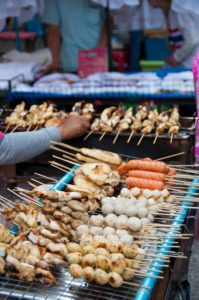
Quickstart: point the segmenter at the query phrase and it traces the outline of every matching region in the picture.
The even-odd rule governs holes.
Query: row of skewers
[[[62,110],[57,111],[54,104],[49,104],[46,102],[40,105],[32,105],[29,110],[25,108],[25,101],[15,107],[14,111],[9,116],[5,118],[6,132],[10,130],[13,132],[19,128],[26,129],[27,131],[49,126],[58,126],[68,115],[75,114],[83,116],[88,119],[91,123],[90,131],[84,139],[85,140],[92,134],[96,132],[102,132],[100,139],[101,141],[107,133],[116,132],[116,135],[113,141],[114,144],[122,132],[131,132],[127,141],[128,144],[135,133],[142,133],[138,144],[139,146],[145,135],[155,133],[155,138],[153,142],[155,144],[159,136],[167,131],[170,137],[170,141],[172,144],[173,137],[179,133],[180,127],[180,115],[177,107],[158,113],[158,111],[155,107],[153,110],[148,109],[147,106],[143,105],[138,106],[137,112],[134,114],[132,107],[126,110],[125,110],[123,105],[107,107],[103,110],[99,117],[95,117],[95,110],[92,103],[86,103],[85,101],[81,101],[75,103],[70,112],[68,113]]]
[[[92,118],[94,111],[93,104],[82,101],[76,103],[72,108],[71,112],[67,113],[62,110],[57,110],[54,104],[45,102],[40,105],[33,105],[28,109],[26,109],[26,105],[24,101],[17,105],[10,115],[5,118],[5,123],[6,127],[5,132],[8,132],[11,128],[11,132],[15,131],[19,128],[29,131],[32,130],[36,130],[39,128],[44,127],[55,126],[59,126],[62,121],[69,115],[74,115],[78,114],[83,116],[90,121]]]
[[[141,133],[141,137],[139,140],[137,145],[141,145],[140,144],[145,135],[155,133],[155,138],[152,144],[155,144],[159,136],[167,131],[170,137],[170,141],[172,144],[173,137],[179,133],[180,127],[180,117],[179,112],[177,107],[166,111],[164,111],[159,114],[157,109],[155,108],[152,110],[148,110],[146,106],[140,105],[135,115],[134,115],[132,106],[126,110],[121,106],[117,107],[114,106],[106,108],[101,114],[99,118],[95,118],[91,126],[91,130],[85,138],[84,141],[92,134],[97,131],[101,131],[102,133],[100,140],[108,133],[116,131],[116,135],[113,141],[115,144],[121,132],[130,131],[130,134],[127,143],[130,142],[134,134]]]

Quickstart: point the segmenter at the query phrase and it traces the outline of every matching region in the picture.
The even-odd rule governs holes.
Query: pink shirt
[[[3,137],[3,134],[0,130],[0,142]]]

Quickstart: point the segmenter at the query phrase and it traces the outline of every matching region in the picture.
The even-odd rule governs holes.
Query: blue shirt
[[[45,0],[45,6],[43,20],[46,24],[59,25],[60,29],[62,42],[61,51],[61,59],[62,67],[65,71],[70,72],[77,71],[78,51],[82,49],[92,49],[97,47],[101,37],[102,29],[104,22],[104,11],[103,7],[99,5],[94,3],[90,0]]]

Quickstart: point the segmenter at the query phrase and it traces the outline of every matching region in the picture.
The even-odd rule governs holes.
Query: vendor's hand
[[[167,57],[166,61],[169,65],[173,66],[177,66],[178,64],[178,63],[173,56],[168,56],[170,57]]]
[[[48,65],[44,72],[45,74],[50,73],[56,72],[59,68],[59,63],[57,62],[53,62],[49,65]]]
[[[90,126],[90,123],[84,117],[73,115],[69,115],[60,125],[59,127],[62,140],[70,139],[83,135]]]

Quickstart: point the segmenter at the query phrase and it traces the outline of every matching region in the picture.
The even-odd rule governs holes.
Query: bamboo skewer
[[[32,187],[35,188],[38,187],[29,181],[26,182]]]
[[[153,142],[153,144],[156,144],[156,142],[159,136],[159,133],[157,133]]]
[[[92,129],[84,138],[83,140],[86,141],[94,132]]]
[[[67,186],[67,184],[62,181],[59,181],[47,176],[43,175],[39,173],[35,173],[35,175],[39,176],[46,179],[50,180],[57,183],[60,183]],[[71,175],[73,174],[71,173],[70,173]]]
[[[26,197],[24,197],[20,195],[12,190],[8,188],[8,192],[9,191],[19,198],[20,198],[25,201],[29,203],[31,202],[32,203],[38,206],[43,207],[41,206],[44,206],[39,203],[35,201],[31,198],[26,195]]]
[[[50,163],[51,166],[57,169],[59,169],[59,170],[64,172],[64,173],[68,172],[62,168],[58,166],[54,163]]]
[[[170,140],[170,144],[172,144],[174,135],[172,132]]]
[[[78,152],[82,149],[66,144],[61,142],[51,141],[52,144],[59,145],[65,148],[67,148],[73,150],[77,152]]]
[[[0,195],[0,205],[5,206],[3,207],[10,208],[14,206],[15,205],[8,203],[10,202],[6,202],[8,201],[2,198],[1,197]]]
[[[121,132],[122,131],[118,131],[113,141],[113,144],[115,144]]]
[[[50,149],[55,150],[61,152],[65,154],[68,154],[75,157],[77,156],[71,152],[66,151],[64,150],[50,145],[49,148]]]
[[[7,125],[5,130],[4,133],[7,133],[10,127],[11,126]]]
[[[12,207],[14,205],[13,201],[10,200],[2,196],[0,196],[0,198],[5,201],[6,201],[6,203],[10,204]]]
[[[142,134],[142,135],[137,144],[138,147],[141,143],[145,135],[146,134]]]
[[[134,130],[132,130],[130,135],[127,141],[127,143],[131,143],[130,142],[134,134]]]
[[[64,165],[57,163],[59,162],[53,161],[49,161],[50,164],[53,164],[64,169],[65,174],[66,172],[71,170],[71,168]]]
[[[100,141],[103,139],[107,132],[105,130],[100,137],[99,140]]]
[[[73,158],[72,158],[69,156],[64,154],[63,157],[67,159],[69,158],[70,160],[75,162],[79,164],[80,163],[77,159]]]
[[[67,162],[73,165],[76,165],[81,166],[81,164],[74,162],[70,160],[64,159],[60,157],[54,155],[51,157],[57,158],[55,159],[61,160],[65,162]]]
[[[46,185],[44,183],[33,178],[31,178],[31,180],[39,184],[40,185]]]
[[[11,131],[11,133],[14,133],[17,129],[19,126],[17,124]]]
[[[156,159],[158,161],[165,160],[166,159],[175,157],[180,156],[185,154],[185,152],[182,152],[178,153],[171,155],[163,157]]]

